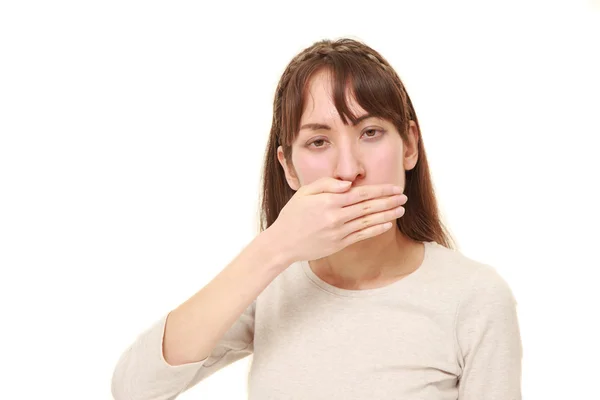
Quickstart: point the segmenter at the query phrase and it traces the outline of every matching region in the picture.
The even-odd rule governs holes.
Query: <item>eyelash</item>
[[[382,133],[378,136],[381,136],[385,134],[387,132],[384,130],[378,129],[372,128],[374,129],[369,129],[363,132],[364,133],[374,131]],[[324,140],[326,139],[317,139],[306,145],[309,147],[315,143],[316,142],[326,141]],[[323,146],[312,146],[314,147],[312,148],[319,149],[323,148]],[[372,139],[376,137],[377,136],[369,136],[370,139]]]

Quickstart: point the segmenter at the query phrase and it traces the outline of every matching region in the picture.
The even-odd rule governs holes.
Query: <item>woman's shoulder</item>
[[[489,292],[495,292],[499,295],[512,295],[511,290],[507,282],[500,272],[498,267],[484,260],[471,257],[461,250],[448,248],[435,242],[430,242],[430,247],[429,262],[431,274],[441,280],[460,288],[464,292],[471,291],[476,288],[479,289],[484,288]]]

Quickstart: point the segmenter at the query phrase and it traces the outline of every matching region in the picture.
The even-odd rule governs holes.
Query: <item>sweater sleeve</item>
[[[459,362],[462,371],[458,380],[458,400],[521,400],[521,378],[522,346],[517,311],[517,302],[508,284],[492,267],[486,265],[475,274],[472,287],[465,294],[457,309],[456,318],[456,336]]]
[[[198,362],[172,366],[166,362],[162,349],[166,322],[169,314],[163,316],[139,335],[136,339],[121,355],[113,372],[111,386],[112,394],[115,400],[174,400],[181,394],[220,369],[251,354],[253,350],[254,322],[256,299],[244,312],[227,332],[207,358]]]

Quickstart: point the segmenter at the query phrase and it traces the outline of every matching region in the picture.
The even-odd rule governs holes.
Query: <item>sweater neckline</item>
[[[400,279],[382,287],[367,289],[345,289],[330,284],[317,276],[310,266],[308,261],[301,261],[301,267],[308,279],[319,288],[334,295],[344,297],[366,297],[375,295],[379,295],[398,290],[400,287],[412,284],[412,282],[419,278],[430,265],[431,253],[432,249],[437,243],[434,241],[423,241],[424,247],[424,256],[420,265],[416,270]]]

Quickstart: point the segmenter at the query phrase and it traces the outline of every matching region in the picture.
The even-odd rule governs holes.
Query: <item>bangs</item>
[[[402,100],[402,92],[396,85],[394,80],[388,72],[373,65],[367,65],[360,63],[345,62],[335,64],[327,71],[333,87],[333,100],[337,111],[343,123],[347,125],[348,121],[355,124],[359,115],[355,115],[350,109],[347,102],[349,96],[355,99],[358,104],[368,113],[374,116],[389,120],[400,128],[404,123],[408,123],[408,119],[403,116],[408,109]]]
[[[399,79],[391,69],[386,69],[378,63],[357,55],[336,53],[324,58],[307,62],[296,70],[283,94],[282,103],[282,128],[281,137],[284,145],[290,145],[295,140],[300,128],[300,122],[308,94],[308,89],[311,78],[319,72],[325,71],[331,84],[333,102],[343,124],[355,124],[359,115],[355,115],[351,110],[347,102],[349,97],[354,99],[365,111],[374,116],[385,119],[393,123],[403,138],[408,126],[410,117],[407,99]]]

